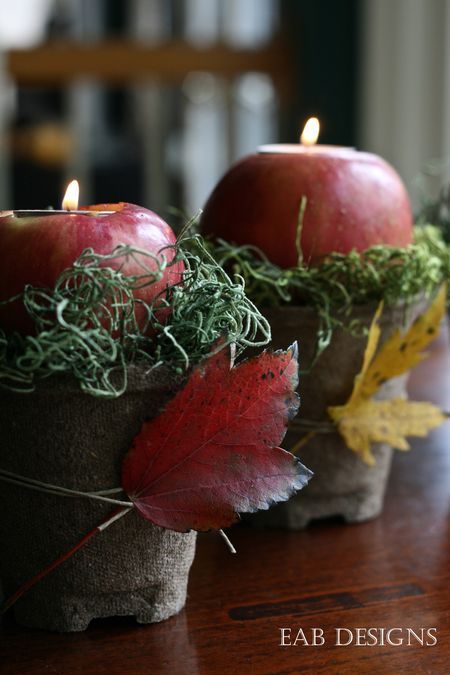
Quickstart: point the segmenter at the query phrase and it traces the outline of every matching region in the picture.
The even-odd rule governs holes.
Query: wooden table
[[[181,614],[159,625],[137,626],[131,618],[94,621],[86,633],[59,635],[17,627],[11,618],[4,618],[0,641],[0,673],[5,674],[57,673],[62,675],[89,674],[226,674],[325,673],[329,675],[371,673],[385,675],[403,673],[443,674],[450,672],[449,509],[450,457],[450,427],[448,422],[424,441],[415,442],[411,452],[396,454],[383,515],[370,523],[348,525],[332,521],[318,523],[301,532],[257,531],[242,527],[231,530],[230,535],[239,552],[233,557],[215,533],[199,536],[198,552],[191,574],[187,607]],[[431,359],[416,370],[411,384],[414,397],[433,400],[450,409],[450,354],[447,335],[434,347]],[[403,628],[404,645],[355,646],[355,628]],[[290,641],[294,641],[300,627],[309,643],[312,628],[322,628],[326,642],[321,646],[280,646],[281,627],[291,628]],[[414,638],[408,647],[405,629],[437,629],[437,645],[421,647]],[[335,628],[351,629],[354,642],[348,646],[335,646]],[[390,634],[393,641],[402,635],[400,630]],[[351,634],[342,631],[342,642]]]

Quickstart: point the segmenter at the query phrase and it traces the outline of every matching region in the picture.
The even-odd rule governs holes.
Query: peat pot
[[[56,377],[41,381],[33,394],[14,394],[4,390],[0,395],[1,468],[34,479],[81,491],[100,491],[120,486],[121,461],[144,420],[156,415],[161,407],[174,394],[180,383],[160,368],[147,372],[134,367],[128,370],[128,391],[116,400],[95,398],[83,392],[70,377]],[[19,624],[63,632],[84,630],[93,618],[132,614],[139,623],[159,622],[180,611],[185,604],[188,575],[195,551],[196,532],[181,534],[154,526],[133,511],[93,538],[81,550],[42,580],[14,605],[15,618]],[[116,507],[83,498],[55,496],[2,482],[0,492],[0,573],[4,596],[8,597],[26,581],[75,544]]]
[[[367,466],[345,443],[336,431],[315,435],[297,454],[303,463],[314,472],[313,478],[301,492],[286,502],[251,517],[250,522],[257,526],[282,527],[293,529],[303,528],[312,520],[340,515],[348,522],[358,522],[373,518],[381,512],[391,464],[393,449],[386,444],[375,444],[372,449],[376,462],[375,466]],[[309,373],[300,376],[299,390],[301,401],[299,414],[290,427],[282,446],[291,449],[307,432],[303,420],[319,422],[328,421],[327,407],[345,403],[351,394],[355,377],[361,368],[368,337],[356,337],[344,329],[335,330],[331,343],[318,359]],[[318,327],[317,316],[311,308],[290,306],[265,311],[272,328],[273,344],[276,348],[284,348],[295,340],[299,342],[300,370],[306,369],[312,361]],[[418,300],[406,308],[399,306],[385,308],[380,320],[381,332],[380,345],[398,328],[407,329],[416,317],[424,311],[426,304],[424,300]],[[376,398],[386,399],[406,396],[407,374],[388,381],[377,391]],[[360,306],[351,318],[359,320],[369,328],[376,306]]]

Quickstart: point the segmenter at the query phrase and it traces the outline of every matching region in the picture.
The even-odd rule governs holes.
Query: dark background
[[[321,123],[320,143],[358,146],[357,108],[359,12],[357,0],[282,0],[278,3],[274,0],[279,15],[272,36],[280,40],[292,67],[288,94],[276,105],[276,137],[262,138],[261,142],[297,142],[300,126],[311,115],[319,116]],[[9,130],[11,189],[12,204],[3,204],[1,208],[35,208],[60,204],[62,185],[66,178],[67,158],[79,140],[70,137],[66,124],[67,100],[65,89],[60,87],[25,85],[18,82],[15,109]],[[128,86],[112,86],[98,82],[102,100],[101,123],[105,140],[104,147],[93,149],[90,159],[90,202],[104,202],[120,200],[146,204],[144,161],[140,132],[129,113],[134,103]],[[101,39],[128,39],[129,5],[125,0],[110,0],[98,3]],[[180,85],[160,83],[165,89],[165,102],[169,128],[175,134],[183,134],[183,96]],[[181,0],[165,3],[164,23],[167,39],[175,41],[183,39],[187,4]],[[73,39],[71,18],[56,11],[47,23],[46,39]],[[167,173],[167,200],[171,206],[184,207],[185,199],[182,175],[173,167]],[[233,160],[240,156],[239,148],[235,148],[229,159]],[[163,146],[171,141],[168,137],[160,140]]]

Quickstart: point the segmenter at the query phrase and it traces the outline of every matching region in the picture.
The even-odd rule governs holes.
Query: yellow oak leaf
[[[439,333],[439,326],[445,311],[447,288],[443,284],[427,311],[416,320],[404,335],[398,330],[388,339],[376,354],[381,331],[378,322],[382,309],[382,303],[378,307],[371,324],[361,370],[355,378],[352,394],[344,405],[328,407],[328,412],[349,448],[360,454],[365,463],[373,464],[374,460],[370,447],[373,442],[385,442],[398,449],[410,449],[405,436],[424,436],[431,429],[441,424],[447,418],[437,407],[429,403],[413,402],[403,399],[375,401],[370,399],[384,382],[406,372],[425,357],[422,350]]]
[[[422,315],[417,318],[405,334],[398,330],[386,341],[370,364],[366,369],[358,394],[363,398],[370,398],[385,381],[404,373],[411,369],[427,356],[422,350],[438,335],[440,324],[445,313],[446,306],[447,288],[445,283],[436,295],[428,310]]]
[[[362,395],[362,391],[365,387],[366,375],[377,348],[381,332],[381,331],[378,321],[383,309],[383,301],[378,306],[371,323],[363,359],[363,363],[360,373],[355,377],[352,394],[346,404],[347,407],[359,402]]]
[[[374,465],[375,460],[371,450],[371,443],[386,443],[400,450],[409,450],[409,445],[405,436],[426,436],[431,429],[438,426],[446,419],[446,415],[438,408],[429,402],[414,402],[399,398],[389,400],[365,400],[355,407],[346,411],[343,416],[335,420],[338,424],[339,431],[349,448],[359,454],[367,464]],[[333,409],[330,409],[330,416],[334,419]]]

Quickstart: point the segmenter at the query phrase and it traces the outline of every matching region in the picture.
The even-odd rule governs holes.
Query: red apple
[[[412,213],[407,193],[399,176],[390,165],[376,155],[330,146],[304,147],[303,146],[267,146],[269,148],[282,148],[280,152],[265,151],[246,157],[229,170],[214,190],[205,206],[201,222],[203,233],[217,236],[240,245],[249,244],[257,246],[275,263],[285,268],[297,265],[296,235],[300,204],[303,196],[307,198],[301,237],[301,246],[304,263],[316,263],[332,252],[348,253],[352,250],[362,251],[375,244],[404,246],[412,242]]]
[[[89,247],[99,254],[110,254],[117,245],[129,245],[146,250],[160,257],[164,255],[170,262],[174,257],[174,249],[165,247],[175,244],[176,238],[171,228],[156,213],[132,204],[120,203],[112,205],[106,204],[85,207],[91,211],[113,210],[111,215],[49,215],[34,217],[0,217],[0,299],[5,300],[21,292],[26,284],[42,287],[52,288],[57,278],[64,269],[70,267],[83,250]],[[0,307],[0,325],[5,331],[33,332],[33,325],[20,301]],[[136,291],[135,295],[148,303],[164,290],[167,283],[174,284],[180,281],[184,267],[182,262],[178,262],[166,270],[161,280],[149,286]],[[142,268],[130,257],[122,267],[124,274],[131,275],[143,274]],[[152,269],[157,269],[157,264],[146,257],[141,259]],[[107,262],[111,266],[118,267],[124,260]]]

